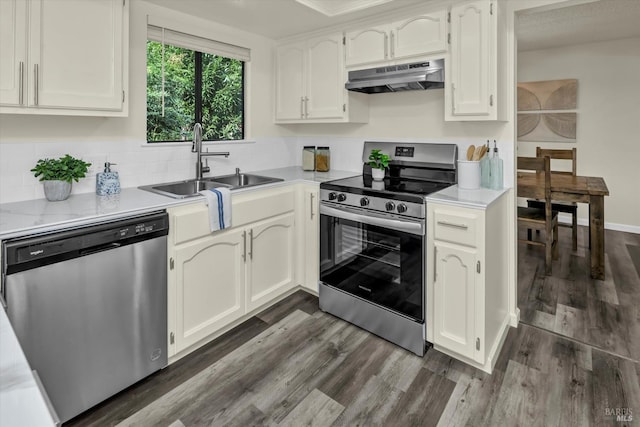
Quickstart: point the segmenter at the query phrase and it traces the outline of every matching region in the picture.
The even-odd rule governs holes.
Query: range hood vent
[[[444,87],[444,59],[381,67],[352,71],[348,72],[348,80],[344,87],[348,90],[371,94],[376,93],[394,92],[410,90],[424,90]]]

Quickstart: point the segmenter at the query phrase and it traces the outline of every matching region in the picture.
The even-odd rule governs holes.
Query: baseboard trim
[[[636,234],[640,234],[640,226],[631,225],[605,222],[605,229],[616,231],[626,232]],[[571,215],[564,214],[560,213],[558,218],[559,222],[563,224],[571,224]],[[589,222],[587,218],[578,218],[578,225],[584,226],[588,226]]]

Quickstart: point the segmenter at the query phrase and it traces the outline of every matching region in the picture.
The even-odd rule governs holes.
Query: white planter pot
[[[69,196],[71,192],[72,187],[72,183],[70,182],[59,180],[50,180],[46,181],[43,181],[45,196],[49,201],[61,201],[66,200]]]
[[[385,173],[385,169],[372,168],[372,176],[373,180],[377,181],[381,181],[384,179]]]

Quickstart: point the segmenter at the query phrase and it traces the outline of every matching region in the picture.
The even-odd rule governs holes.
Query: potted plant
[[[36,178],[41,178],[38,180],[43,181],[45,196],[49,201],[59,201],[66,200],[71,193],[72,181],[78,182],[79,178],[84,178],[91,164],[66,154],[65,156],[58,159],[51,159],[47,158],[38,160],[36,166],[31,170]]]
[[[379,181],[383,180],[385,175],[385,171],[389,164],[390,157],[386,154],[382,153],[380,149],[373,149],[369,156],[369,164],[372,169],[372,176],[374,180]]]

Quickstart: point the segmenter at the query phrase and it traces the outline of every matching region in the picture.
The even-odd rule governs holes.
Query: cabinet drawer
[[[232,194],[232,228],[240,226],[294,210],[295,204],[295,191],[293,186],[288,186],[269,189]],[[168,210],[172,219],[171,222],[173,242],[174,245],[210,235],[208,207],[201,201],[188,206],[173,208]]]
[[[436,210],[434,213],[434,239],[473,247],[477,247],[477,236],[478,216],[472,213],[453,212]]]

